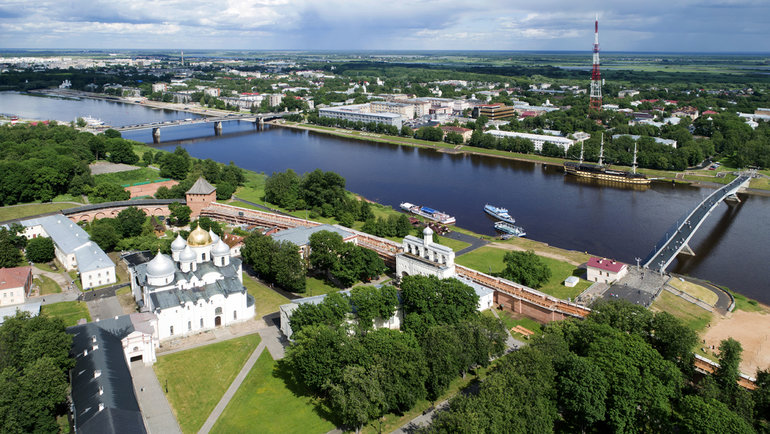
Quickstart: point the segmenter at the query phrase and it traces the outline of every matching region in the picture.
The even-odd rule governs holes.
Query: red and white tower
[[[599,50],[598,29],[598,13],[595,22],[595,38],[593,48],[593,64],[590,89],[590,97],[589,108],[594,110],[601,111],[602,105],[601,83],[602,85],[600,70]]]

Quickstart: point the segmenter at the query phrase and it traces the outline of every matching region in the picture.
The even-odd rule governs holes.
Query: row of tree
[[[372,250],[350,243],[344,242],[342,236],[338,233],[330,231],[320,231],[310,235],[308,245],[310,252],[308,259],[309,264],[314,271],[324,275],[327,279],[337,282],[340,287],[346,288],[358,281],[368,282],[388,270],[382,259]]]
[[[697,343],[697,334],[666,312],[654,314],[643,308],[620,300],[597,305],[587,319],[549,323],[543,335],[524,348],[504,357],[494,370],[483,382],[477,393],[452,398],[448,411],[440,413],[424,432],[507,432],[512,426],[522,432],[619,432],[750,433],[756,430],[767,431],[770,399],[770,384],[767,371],[758,373],[758,389],[750,392],[737,385],[741,349],[739,343],[729,338],[720,345],[720,367],[714,375],[703,377],[694,371],[692,350]]]
[[[306,289],[306,264],[299,252],[299,246],[289,242],[279,242],[258,232],[254,232],[244,239],[244,245],[241,251],[241,255],[245,263],[251,266],[255,273],[261,278],[276,284],[289,291],[303,293]]]

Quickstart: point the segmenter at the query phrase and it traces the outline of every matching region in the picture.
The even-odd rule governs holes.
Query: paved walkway
[[[86,302],[92,319],[94,322],[98,319],[105,319],[123,315],[124,314],[123,309],[115,295],[107,297],[98,297],[94,299],[90,299]]]
[[[33,277],[36,277],[40,275],[43,275],[53,280],[61,287],[63,291],[66,291],[69,284],[71,280],[70,280],[69,276],[65,276],[61,273],[53,272],[42,270],[34,266],[32,266]]]
[[[285,355],[285,347],[286,341],[279,330],[275,325],[259,330],[262,341],[266,346],[270,354],[274,360],[281,360]]]
[[[131,365],[131,372],[135,393],[147,428],[149,433],[166,434],[181,434],[181,430],[176,420],[166,397],[152,367],[143,365],[143,362],[133,362]]]
[[[455,253],[456,257],[479,248],[485,245],[489,244],[489,242],[480,238],[454,231],[448,233],[444,236],[451,239],[464,242],[471,244],[470,246],[466,247]]]
[[[206,434],[210,432],[218,418],[219,418],[232,398],[239,388],[265,348],[267,347],[263,340],[254,351],[227,390],[198,433]]]

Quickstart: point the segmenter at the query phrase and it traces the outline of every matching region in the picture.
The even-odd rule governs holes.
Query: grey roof
[[[26,227],[42,226],[44,230],[64,255],[75,254],[79,270],[81,273],[115,266],[111,260],[97,244],[90,241],[89,235],[78,225],[61,214],[52,215],[20,221],[22,225]]]
[[[217,189],[202,177],[199,177],[197,181],[193,185],[186,193],[189,194],[197,194],[206,195],[213,192]]]
[[[149,293],[153,306],[158,309],[164,309],[178,307],[188,302],[195,304],[202,300],[207,301],[215,295],[221,294],[227,297],[232,294],[245,292],[245,288],[237,278],[224,278],[203,286],[189,289],[179,289],[175,288],[168,290]]]
[[[353,236],[354,234],[329,224],[323,224],[323,225],[312,227],[296,227],[277,232],[270,236],[276,241],[280,242],[287,241],[299,246],[303,246],[309,244],[309,239],[312,234],[322,231],[329,231],[334,232],[342,236],[343,239]]]
[[[476,293],[480,298],[487,295],[494,293],[494,290],[485,286],[483,286],[473,281],[468,279],[464,279],[456,276],[454,278],[467,285],[474,289]]]
[[[42,303],[41,301],[35,301],[22,304],[7,306],[0,308],[0,324],[2,324],[6,317],[15,316],[17,311],[25,311],[30,313],[30,316],[37,316],[40,311]]]
[[[76,431],[84,433],[108,433],[119,432],[142,433],[146,432],[134,391],[131,375],[126,360],[121,340],[136,329],[130,315],[69,327],[66,331],[73,336],[71,354],[75,361],[75,365],[71,372],[73,415]],[[99,412],[99,404],[103,404],[105,408]],[[100,371],[101,375],[95,378],[95,371]],[[92,349],[95,343],[98,349]]]

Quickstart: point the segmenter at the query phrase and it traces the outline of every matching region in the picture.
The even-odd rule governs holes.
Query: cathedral
[[[251,319],[255,314],[254,298],[247,293],[242,281],[242,264],[240,258],[231,257],[231,248],[214,233],[199,227],[192,231],[186,241],[179,234],[171,245],[171,257],[159,252],[150,261],[128,260],[132,291],[141,311],[154,313],[158,319],[158,337],[161,341],[185,336]]]

